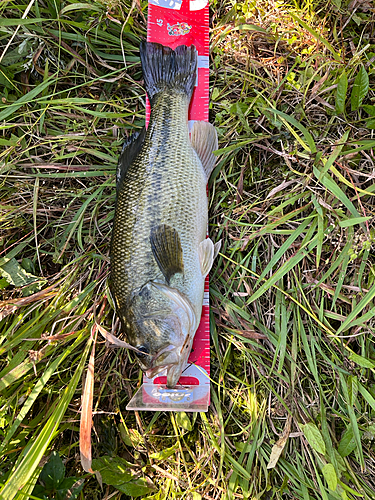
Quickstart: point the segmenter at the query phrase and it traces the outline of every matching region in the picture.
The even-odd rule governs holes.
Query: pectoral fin
[[[192,128],[191,135],[191,143],[202,163],[208,181],[209,178],[215,166],[216,158],[213,153],[218,147],[218,141],[216,129],[212,124],[204,121],[195,121]]]
[[[221,240],[214,244],[210,238],[207,238],[200,243],[198,251],[199,255],[200,265],[201,263],[201,269],[203,277],[206,277],[210,270],[212,266],[213,262],[221,248]]]
[[[159,267],[169,284],[171,277],[177,273],[183,273],[184,269],[183,260],[183,253],[180,238],[178,232],[170,226],[163,224],[156,227],[151,230],[150,239],[151,246],[154,257]]]

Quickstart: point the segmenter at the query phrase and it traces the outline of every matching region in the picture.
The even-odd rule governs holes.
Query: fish
[[[207,237],[208,217],[207,182],[214,168],[216,156],[212,153],[218,148],[217,134],[213,125],[204,121],[195,121],[189,136],[188,112],[197,76],[197,49],[193,46],[181,45],[174,49],[159,44],[143,41],[140,46],[140,55],[145,86],[151,109],[148,127],[133,135],[125,144],[119,159],[116,177],[116,202],[110,253],[110,290],[123,332],[129,344],[133,346],[141,368],[149,379],[166,370],[168,388],[174,388],[187,364],[194,337],[201,318],[205,279],[220,248],[220,242],[215,243]]]

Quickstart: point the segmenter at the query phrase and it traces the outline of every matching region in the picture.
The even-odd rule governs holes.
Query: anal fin
[[[201,265],[201,269],[203,277],[206,277],[211,269],[213,262],[220,250],[221,246],[221,239],[215,245],[209,237],[200,243],[198,250],[200,263]]]
[[[201,161],[208,181],[209,178],[215,166],[216,158],[213,153],[218,147],[218,142],[217,133],[215,127],[208,122],[202,121],[195,121],[192,128],[190,138],[192,145]]]
[[[151,229],[150,240],[153,255],[159,267],[166,279],[168,284],[169,284],[171,277],[175,274],[184,272],[183,253],[180,238],[178,232],[170,226],[165,224],[162,224]]]

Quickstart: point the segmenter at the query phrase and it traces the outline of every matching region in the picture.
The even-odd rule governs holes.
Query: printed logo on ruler
[[[179,23],[181,22],[177,22],[177,23],[173,25],[167,24],[168,34],[171,36],[180,36],[185,35],[189,33],[192,27],[185,22]]]

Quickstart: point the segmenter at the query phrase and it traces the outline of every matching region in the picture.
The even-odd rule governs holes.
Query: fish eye
[[[141,352],[135,352],[138,358],[142,359],[145,358],[148,353],[149,355],[149,348],[143,345],[139,346],[136,346],[136,349]]]

